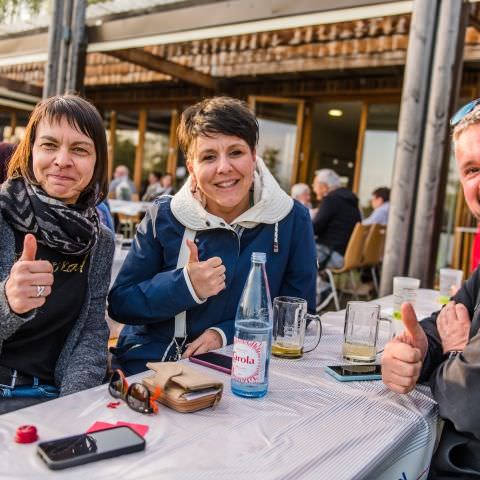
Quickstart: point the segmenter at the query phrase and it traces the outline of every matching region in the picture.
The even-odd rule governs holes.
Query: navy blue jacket
[[[190,293],[184,277],[183,270],[176,267],[185,227],[172,214],[170,206],[171,197],[161,197],[156,200],[139,227],[131,249],[109,295],[109,313],[112,318],[127,325],[122,331],[117,347],[114,351],[116,363],[129,374],[146,370],[146,361],[159,361],[173,337],[175,315],[185,310],[187,326],[187,344],[211,327],[221,328],[229,344],[233,342],[235,316],[238,303],[250,268],[252,251],[267,252],[266,268],[272,298],[282,295],[306,298],[311,314],[315,309],[316,259],[313,231],[308,210],[296,201],[290,213],[278,223],[278,254],[273,251],[275,224],[259,224],[251,229],[245,228],[240,237],[232,229],[220,228],[197,231],[195,239],[199,252],[199,259],[203,261],[214,256],[220,256],[226,268],[226,289],[201,304],[197,303]]]

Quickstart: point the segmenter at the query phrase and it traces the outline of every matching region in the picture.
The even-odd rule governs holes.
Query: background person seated
[[[161,195],[173,195],[175,194],[175,190],[173,186],[173,178],[172,174],[167,172],[162,176],[161,183],[162,186]]]
[[[320,269],[329,268],[341,268],[343,264],[343,257],[351,234],[356,223],[361,221],[361,215],[358,206],[358,198],[353,192],[341,186],[340,178],[332,169],[321,169],[316,172],[312,187],[320,203],[317,212],[312,221],[317,244],[317,256]]]
[[[252,252],[265,252],[267,256],[266,268],[272,298],[283,295],[306,298],[310,312],[315,312],[315,285],[316,273],[315,250],[311,219],[305,207],[291,199],[280,187],[261,159],[255,156],[258,139],[258,123],[253,113],[245,103],[229,97],[217,97],[202,101],[183,112],[178,129],[179,143],[186,158],[190,176],[175,197],[163,196],[157,199],[138,228],[136,237],[109,296],[109,314],[115,320],[125,324],[114,352],[113,364],[130,374],[145,371],[147,361],[173,361],[219,348],[233,342],[234,323],[237,307],[251,264]]]
[[[301,183],[297,183],[292,186],[291,191],[291,196],[293,199],[298,201],[308,209],[311,217],[313,217],[316,212],[312,207],[311,200],[311,193],[310,188],[307,184]]]
[[[164,190],[161,183],[162,175],[160,172],[154,171],[149,174],[148,179],[148,186],[145,192],[142,197],[142,201],[149,202],[153,201],[156,198],[161,195]]]
[[[377,224],[386,225],[388,224],[389,202],[390,193],[390,189],[386,187],[380,187],[375,190],[372,193],[371,203],[373,210],[369,217],[365,218],[362,223],[365,225]]]
[[[134,200],[138,200],[138,195],[135,199],[136,193],[136,188],[133,182],[129,178],[129,169],[124,165],[120,165],[115,168],[114,174],[114,178],[111,182],[109,186],[109,197],[112,198],[129,201]]]

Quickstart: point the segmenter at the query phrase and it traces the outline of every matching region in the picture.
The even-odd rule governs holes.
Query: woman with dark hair
[[[107,148],[105,132],[101,117],[91,104],[77,96],[65,95],[43,100],[32,112],[25,134],[9,163],[8,176],[0,192],[0,354],[0,414],[101,384],[106,372],[108,330],[105,320],[105,303],[114,248],[113,235],[99,223],[95,207],[107,195]]]
[[[113,362],[130,374],[145,370],[147,361],[170,361],[222,347],[233,342],[236,309],[250,268],[252,252],[265,252],[268,256],[266,266],[272,298],[281,295],[307,298],[310,312],[315,310],[316,257],[311,220],[307,209],[282,190],[261,159],[255,155],[258,138],[258,124],[254,115],[245,103],[227,96],[205,100],[189,108],[183,113],[177,133],[190,175],[181,190],[174,197],[164,196],[157,199],[138,228],[136,238],[110,293],[109,310],[111,318],[128,325],[122,330]]]

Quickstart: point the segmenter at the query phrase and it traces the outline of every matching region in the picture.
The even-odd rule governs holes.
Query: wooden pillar
[[[310,155],[312,134],[313,118],[313,103],[309,103],[305,105],[305,115],[303,132],[302,139],[302,147],[300,157],[299,175],[298,178],[299,182],[308,183],[308,178]]]
[[[12,111],[11,113],[10,120],[11,136],[12,138],[15,134],[15,132],[17,124],[17,115],[15,111]]]
[[[294,156],[293,165],[292,163],[291,181],[290,185],[297,183],[301,166],[301,162],[303,159],[303,153],[301,148],[302,144],[303,129],[304,119],[304,113],[305,105],[304,101],[299,101],[297,105],[297,112],[296,125],[297,127],[295,145]]]
[[[412,222],[417,189],[416,185],[422,150],[424,126],[426,115],[436,26],[438,21],[437,16],[440,0],[425,0],[413,2],[413,8],[403,85],[401,107],[393,175],[394,181],[390,199],[390,208],[386,239],[385,252],[382,268],[380,297],[391,293],[394,276],[407,274],[412,232]]]
[[[147,110],[142,108],[139,112],[138,131],[138,143],[136,148],[136,152],[134,168],[134,182],[138,193],[140,193],[141,188],[142,172],[144,153],[145,134],[147,125]]]
[[[116,111],[112,110],[110,113],[109,132],[108,155],[108,177],[109,183],[113,177],[113,169],[115,154],[116,135],[117,117]]]
[[[177,163],[178,153],[178,144],[176,132],[178,126],[179,120],[179,115],[178,110],[175,109],[171,111],[171,118],[169,136],[168,155],[166,168],[166,172],[171,173],[175,182],[176,176]]]
[[[449,118],[453,114],[458,96],[463,60],[463,50],[465,34],[470,8],[469,3],[450,1],[442,1],[439,13],[439,23],[436,36],[431,85],[429,89],[430,95],[426,125],[417,197],[412,246],[408,274],[420,279],[423,287],[431,288],[436,266],[436,253],[438,246],[440,220],[443,208],[443,200],[450,156]]]
[[[58,66],[58,71],[56,87],[56,94],[64,94],[66,90],[67,70],[68,70],[70,45],[72,37],[72,30],[71,26],[72,20],[72,13],[74,0],[65,0],[64,3],[63,20],[62,31],[60,39]]]
[[[72,37],[69,52],[69,61],[67,70],[66,87],[66,91],[84,94],[84,81],[86,57],[87,37],[85,22],[87,4],[87,0],[74,0],[72,20]]]
[[[53,0],[52,18],[49,28],[48,53],[48,57],[45,67],[43,91],[43,98],[47,98],[55,94],[56,90],[58,70],[58,61],[60,54],[60,45],[62,33],[63,11],[63,0]]]
[[[363,154],[365,138],[365,133],[367,128],[368,116],[368,103],[364,102],[362,105],[357,143],[356,156],[355,162],[354,175],[352,187],[352,191],[357,194],[358,194],[361,175],[361,170],[363,158]]]

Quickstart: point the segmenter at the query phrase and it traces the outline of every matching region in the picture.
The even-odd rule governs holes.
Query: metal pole
[[[50,97],[56,93],[56,89],[58,69],[58,61],[60,50],[60,45],[62,29],[63,5],[63,0],[53,0],[52,20],[49,29],[48,54],[48,59],[46,63],[45,68],[43,91],[43,98]]]
[[[72,20],[73,0],[65,0],[64,6],[62,31],[58,64],[58,75],[56,89],[56,94],[61,94],[65,93],[66,81],[69,58],[69,49],[72,36],[72,30],[71,26]]]
[[[84,79],[86,56],[87,38],[85,22],[87,4],[86,0],[74,0],[72,28],[72,37],[69,52],[69,60],[67,72],[66,91],[82,94],[84,89]]]
[[[426,115],[431,63],[433,55],[434,39],[440,0],[416,0],[413,7],[405,71],[393,176],[389,218],[381,280],[380,295],[386,295],[392,292],[392,283],[394,275],[402,275],[406,273],[410,248],[416,191],[416,183],[420,163],[424,126]]]
[[[428,112],[418,189],[417,206],[415,215],[413,240],[409,268],[409,275],[420,279],[423,286],[430,287],[434,277],[439,233],[439,222],[443,208],[443,201],[439,201],[444,195],[444,188],[448,171],[448,163],[450,155],[449,120],[457,101],[463,62],[463,50],[465,33],[470,7],[468,3],[455,0],[443,0],[440,8],[439,25],[437,32]]]

